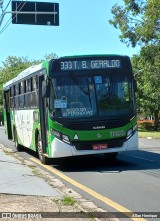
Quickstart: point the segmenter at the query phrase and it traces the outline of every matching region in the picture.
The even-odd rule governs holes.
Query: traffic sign
[[[12,23],[15,24],[25,24],[38,25],[42,25],[59,26],[59,5],[58,3],[44,2],[38,2],[18,1],[12,1]]]

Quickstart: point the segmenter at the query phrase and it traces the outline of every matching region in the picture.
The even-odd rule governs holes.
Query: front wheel
[[[37,144],[37,150],[39,158],[42,164],[48,164],[48,159],[43,153],[42,142],[39,134],[38,133]]]
[[[116,152],[112,153],[104,153],[105,158],[109,161],[115,161],[117,157],[118,153],[119,152]]]

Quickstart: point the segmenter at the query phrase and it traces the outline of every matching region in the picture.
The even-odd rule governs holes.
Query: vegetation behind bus
[[[120,3],[114,5],[111,10],[113,17],[109,21],[111,25],[112,25],[121,32],[119,36],[120,40],[128,46],[136,47],[138,44],[140,53],[132,57],[132,64],[136,79],[138,83],[137,104],[139,114],[145,118],[145,117],[150,115],[154,116],[154,130],[158,130],[159,126],[160,116],[160,72],[160,26],[160,0],[149,1],[123,0],[124,4]]]

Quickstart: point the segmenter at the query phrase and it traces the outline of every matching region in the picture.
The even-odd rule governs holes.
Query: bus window
[[[31,77],[31,91],[36,91],[37,89],[37,79],[35,75],[32,79]]]
[[[20,96],[21,92],[21,83],[19,83],[18,85],[19,89],[18,87],[19,93]]]
[[[37,88],[37,84],[36,77],[33,77],[31,80],[31,87],[32,91],[31,96],[31,106],[33,107],[37,107],[38,105],[38,97]]]
[[[26,82],[26,92],[31,92],[31,79],[27,79]]]
[[[27,79],[26,81],[25,79],[25,91],[26,89],[25,98],[25,105],[23,106],[27,107],[31,107],[31,92],[30,94],[31,90],[31,79]]]
[[[17,108],[18,108],[19,104],[18,100],[19,90],[19,86],[18,82],[15,86],[14,84],[14,107]]]
[[[10,107],[13,108],[14,106],[14,101],[13,103],[14,100],[13,95],[14,97],[13,90],[13,86],[11,86],[10,89]]]
[[[20,93],[19,98],[19,106],[22,110],[24,107],[24,82],[20,82],[22,83],[19,83],[19,95]]]

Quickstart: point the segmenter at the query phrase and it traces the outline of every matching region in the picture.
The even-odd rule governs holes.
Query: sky
[[[40,26],[30,25],[10,24],[2,34],[1,30],[11,17],[11,14],[6,14],[0,28],[0,66],[2,66],[2,62],[9,56],[26,57],[26,56],[30,59],[39,59],[43,58],[45,54],[56,53],[58,57],[70,55],[102,54],[118,54],[131,56],[138,53],[138,48],[127,47],[125,44],[121,43],[119,37],[120,31],[115,29],[112,25],[109,24],[108,20],[112,18],[111,9],[114,4],[117,3],[122,6],[124,0],[55,0],[54,2],[59,3],[59,12],[60,26]],[[4,9],[9,1],[10,0],[4,0]],[[7,12],[11,11],[11,5],[9,5]],[[53,2],[49,0],[42,0],[42,2]]]

